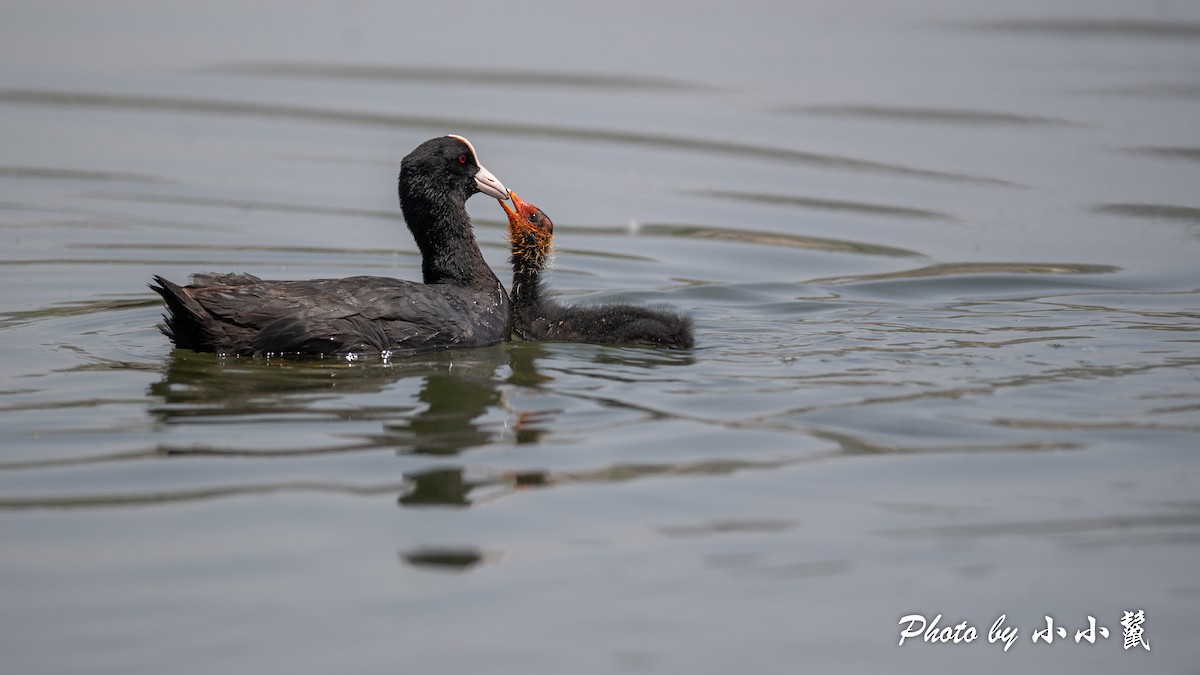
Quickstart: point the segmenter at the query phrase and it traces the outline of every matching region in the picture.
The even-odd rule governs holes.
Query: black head
[[[461,136],[450,135],[431,139],[418,146],[403,159],[399,179],[399,189],[402,201],[407,197],[421,197],[437,202],[465,203],[466,199],[478,191],[497,199],[507,199],[507,191],[497,178],[481,165],[471,143]]]
[[[497,284],[495,277],[484,259],[475,240],[471,222],[465,207],[466,200],[478,191],[498,199],[507,199],[507,190],[493,175],[481,166],[471,143],[461,136],[446,136],[425,141],[403,159],[399,176],[399,199],[405,222],[422,255],[422,276],[425,284],[448,283],[469,286]]]

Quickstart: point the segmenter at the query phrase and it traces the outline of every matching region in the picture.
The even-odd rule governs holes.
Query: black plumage
[[[397,184],[403,216],[422,255],[422,283],[382,277],[357,277],[295,281],[268,281],[249,274],[194,274],[191,285],[181,286],[156,275],[151,287],[164,298],[168,309],[162,331],[180,348],[240,355],[291,354],[402,353],[493,344],[510,338],[509,296],[480,253],[464,204],[477,191],[502,200],[508,196],[502,184],[481,166],[469,141],[456,135],[427,140],[403,159]]]
[[[564,341],[603,344],[633,344],[675,348],[689,348],[694,345],[693,324],[691,316],[672,309],[615,303],[604,303],[592,305],[562,304],[550,298],[542,276],[550,254],[553,235],[553,223],[543,211],[510,192],[513,207],[501,202],[508,218],[513,270],[512,303],[513,331],[526,340]]]

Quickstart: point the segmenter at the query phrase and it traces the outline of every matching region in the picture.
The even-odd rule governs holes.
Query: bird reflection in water
[[[505,345],[462,352],[433,354],[396,361],[342,363],[323,360],[274,362],[264,359],[230,359],[183,350],[175,351],[162,380],[150,386],[149,393],[164,402],[151,410],[163,423],[186,424],[207,417],[257,417],[267,414],[306,421],[329,419],[355,423],[381,421],[376,431],[340,433],[320,436],[331,441],[327,446],[290,450],[255,451],[208,449],[205,454],[280,456],[370,451],[389,447],[399,454],[450,456],[500,440],[510,433],[517,443],[537,442],[545,432],[547,412],[519,412],[506,405],[504,391],[511,383],[539,381],[536,371],[536,349],[509,350]],[[345,396],[375,393],[391,388],[412,388],[414,378],[421,378],[415,397],[396,396],[396,404],[353,409],[338,404]],[[187,454],[196,448],[167,449],[167,454]]]
[[[463,547],[423,547],[408,551],[401,551],[398,555],[402,561],[414,567],[424,569],[454,572],[465,572],[484,562],[492,562],[498,560],[503,555],[498,552],[487,552],[474,547],[465,546]]]
[[[399,497],[398,504],[407,507],[436,506],[466,507],[494,500],[518,490],[549,485],[552,481],[549,471],[529,471],[507,472],[473,478],[468,477],[469,470],[461,467],[444,467],[406,474],[405,478],[409,481],[409,489]]]

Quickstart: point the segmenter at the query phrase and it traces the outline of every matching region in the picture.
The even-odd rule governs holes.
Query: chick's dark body
[[[586,305],[559,303],[548,291],[543,278],[552,246],[553,224],[547,215],[536,206],[522,200],[514,193],[510,193],[513,208],[501,202],[508,219],[512,255],[510,261],[513,267],[512,306],[513,331],[526,340],[562,341],[601,344],[631,344],[683,349],[694,347],[693,321],[690,315],[669,308],[617,303],[606,303]]]

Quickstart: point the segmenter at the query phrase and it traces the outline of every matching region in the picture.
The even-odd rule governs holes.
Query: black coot
[[[584,306],[559,304],[546,297],[546,289],[541,276],[549,257],[553,235],[553,223],[538,207],[522,200],[514,193],[509,192],[513,206],[500,202],[508,217],[513,269],[512,304],[513,330],[524,339],[613,344],[637,344],[676,348],[691,348],[694,343],[691,317],[673,310],[612,303]]]
[[[422,255],[423,283],[370,276],[298,281],[265,281],[248,274],[195,274],[190,286],[181,286],[156,275],[151,288],[164,297],[168,310],[162,330],[178,347],[234,355],[301,354],[402,353],[493,344],[511,338],[509,296],[480,253],[464,203],[477,191],[500,200],[507,199],[507,189],[479,163],[473,146],[464,138],[452,135],[425,141],[403,159],[397,187],[403,216]]]

